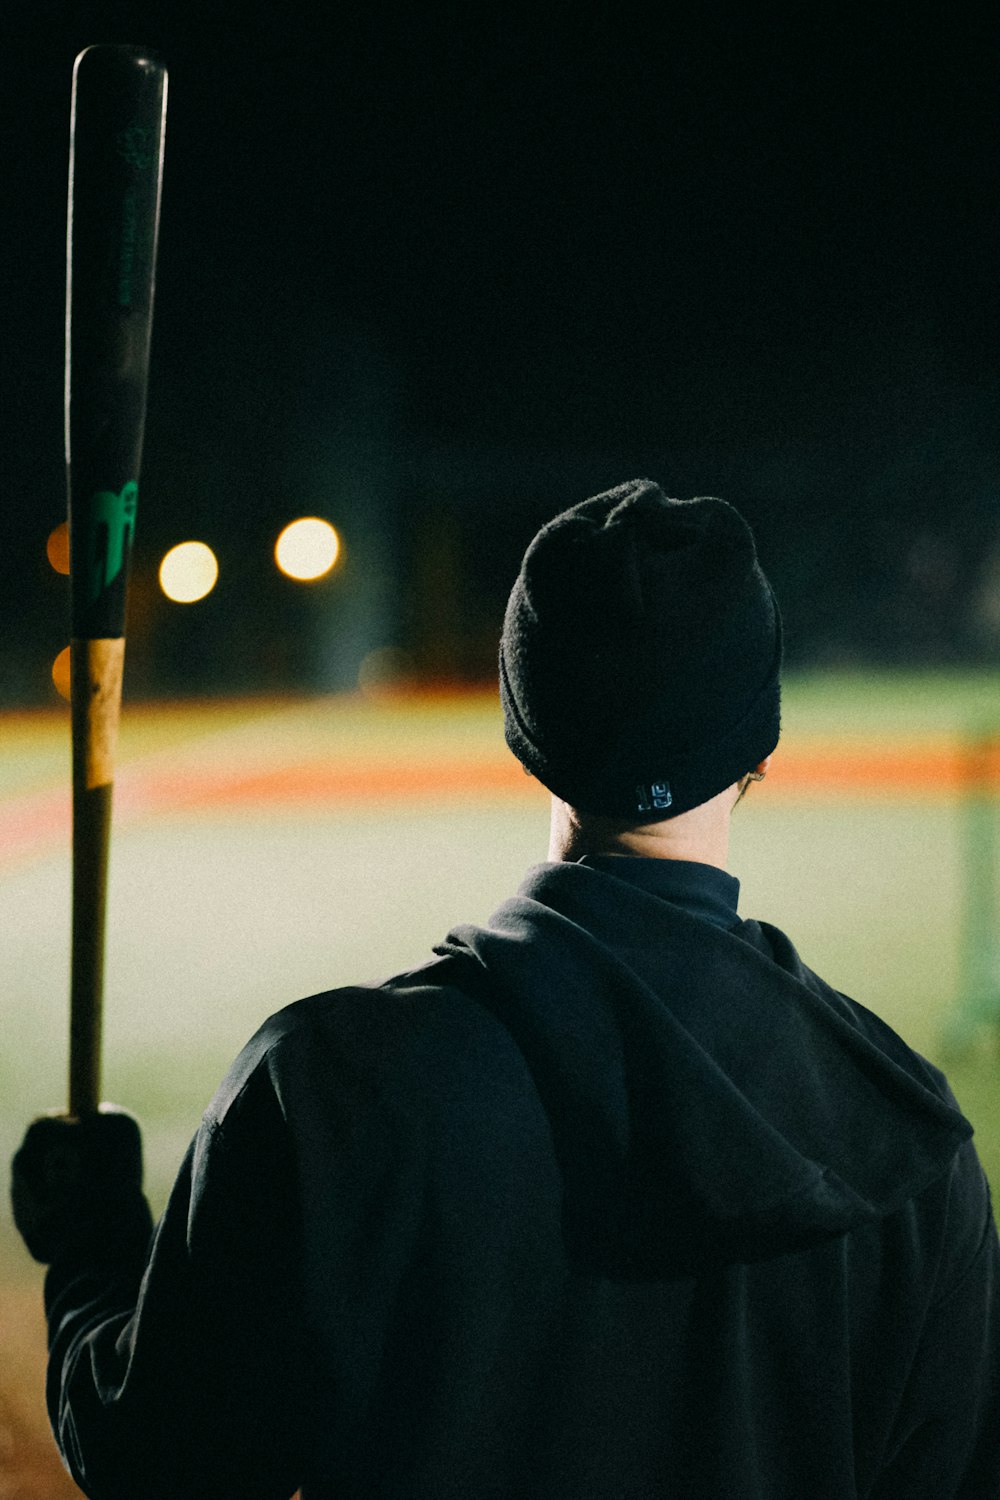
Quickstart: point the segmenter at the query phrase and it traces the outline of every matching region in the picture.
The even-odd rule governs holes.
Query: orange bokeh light
[[[47,539],[46,550],[49,562],[55,571],[64,575],[69,575],[70,569],[69,531],[67,522],[62,522],[52,530]]]
[[[58,654],[53,663],[51,671],[53,683],[60,696],[69,701],[71,697],[70,647],[68,645]]]

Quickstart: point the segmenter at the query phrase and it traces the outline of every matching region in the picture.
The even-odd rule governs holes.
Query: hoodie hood
[[[727,932],[614,875],[579,864],[538,865],[485,927],[459,926],[435,951],[453,967],[453,982],[489,1008],[510,1032],[524,1057],[547,1116],[564,1185],[564,1228],[569,1254],[596,1273],[644,1276],[694,1273],[713,1263],[750,1262],[811,1248],[892,1212],[943,1175],[972,1128],[958,1110],[943,1077],[870,1012],[836,992],[805,967],[781,931],[748,921]]]

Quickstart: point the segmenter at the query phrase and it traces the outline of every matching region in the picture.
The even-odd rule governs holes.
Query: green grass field
[[[483,920],[547,851],[547,799],[528,777],[506,777],[498,708],[490,697],[460,701],[229,703],[125,711],[110,897],[104,1095],[136,1111],[144,1126],[150,1195],[159,1208],[199,1116],[236,1051],[270,1012],[299,996],[345,983],[375,980],[419,962],[454,923]],[[988,1031],[962,1056],[944,1056],[942,1037],[959,1000],[963,873],[961,808],[953,789],[899,787],[855,796],[817,786],[783,793],[778,753],[774,777],[752,791],[735,818],[731,869],[742,881],[741,911],[785,927],[809,965],[884,1017],[918,1050],[946,1067],[993,1181],[1000,1184],[1000,1122],[996,1038]],[[67,716],[57,712],[0,717],[0,990],[4,1024],[0,1063],[0,1158],[5,1166],[32,1114],[63,1102],[65,1088],[69,865],[66,838]],[[1000,678],[972,675],[805,677],[787,683],[784,720],[789,759],[796,744],[892,746],[959,742],[968,725],[1000,722]],[[12,1229],[5,1197],[0,1222],[0,1317],[17,1423],[28,1433],[42,1428],[40,1270],[29,1261]],[[3,1415],[0,1407],[0,1496],[3,1491]]]

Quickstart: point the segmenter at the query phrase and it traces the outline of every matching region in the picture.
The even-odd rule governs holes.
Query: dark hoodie
[[[378,986],[334,991],[280,1011],[245,1048],[204,1117],[148,1254],[125,1234],[102,1266],[55,1265],[49,1273],[50,1413],[72,1472],[92,1497],[284,1497],[301,1484],[304,1500],[653,1500],[950,1500],[1000,1497],[1000,1253],[986,1185],[964,1121],[943,1077],[871,1013],[823,984],[776,928],[726,917],[726,876],[695,878],[681,901],[650,860],[539,866],[485,927],[456,928],[427,965]]]

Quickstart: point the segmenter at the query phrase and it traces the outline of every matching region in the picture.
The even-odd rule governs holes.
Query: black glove
[[[149,1211],[142,1194],[142,1143],[138,1121],[124,1110],[102,1104],[100,1112],[78,1119],[57,1113],[37,1118],[30,1126],[12,1164],[11,1198],[14,1221],[34,1259],[47,1264],[63,1254],[93,1248],[114,1240],[127,1223],[131,1230],[138,1217],[149,1223]]]

